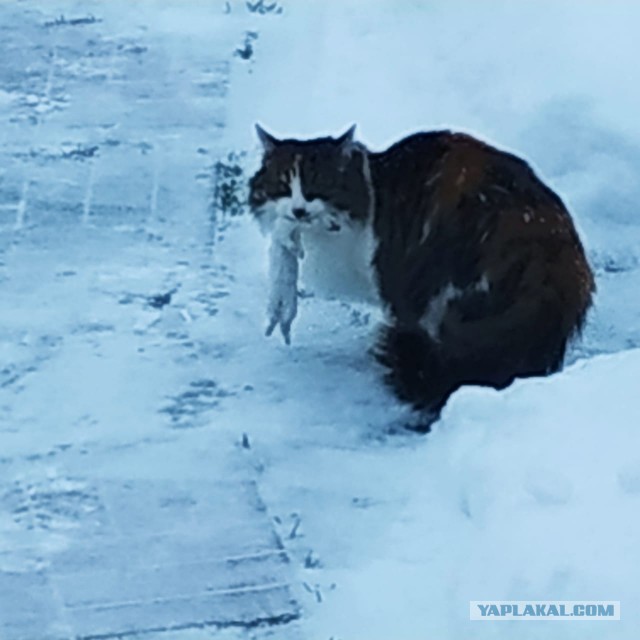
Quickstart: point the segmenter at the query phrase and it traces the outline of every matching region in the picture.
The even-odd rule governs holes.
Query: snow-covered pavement
[[[3,303],[0,338],[0,639],[33,640],[103,637],[156,630],[161,638],[207,638],[224,627],[234,639],[261,622],[266,628],[296,619],[299,610],[290,588],[290,564],[257,489],[256,474],[241,433],[218,427],[211,416],[251,397],[248,385],[228,385],[216,364],[233,355],[233,349],[211,323],[228,293],[231,275],[212,258],[211,165],[219,152],[231,53],[242,33],[232,25],[225,37],[214,34],[225,18],[219,7],[139,6],[137,10],[126,3],[24,3],[1,5],[0,106],[3,122],[0,152],[1,287]],[[182,628],[178,636],[159,631]],[[204,334],[191,333],[197,324]]]
[[[0,640],[64,640],[127,633],[157,640],[251,639],[360,640],[559,639],[632,640],[640,626],[640,590],[637,585],[640,478],[637,383],[640,372],[640,270],[637,163],[640,157],[639,92],[622,78],[619,63],[638,51],[632,3],[614,2],[608,11],[566,0],[477,3],[371,0],[303,0],[283,3],[284,11],[250,12],[244,2],[26,0],[0,6],[0,296]],[[449,126],[469,131],[528,157],[574,211],[597,273],[599,294],[584,340],[571,354],[572,367],[549,379],[522,381],[503,392],[468,388],[454,395],[434,433],[423,437],[404,430],[411,413],[388,392],[369,353],[380,311],[344,300],[301,299],[290,348],[277,336],[266,339],[266,245],[248,216],[226,217],[211,208],[212,166],[229,151],[248,151],[246,172],[258,157],[251,126],[257,120],[277,134],[306,136],[341,131],[356,120],[360,139],[377,149],[412,130]],[[469,600],[502,599],[621,600],[621,622],[470,622]]]

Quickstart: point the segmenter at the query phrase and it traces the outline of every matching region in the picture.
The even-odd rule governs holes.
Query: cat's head
[[[369,214],[372,196],[366,148],[354,141],[355,125],[342,135],[336,138],[326,137],[307,140],[287,139],[279,140],[256,124],[256,130],[263,149],[262,165],[249,182],[249,202],[251,209],[265,231],[271,230],[278,219],[305,228],[339,232],[344,225],[366,220]]]

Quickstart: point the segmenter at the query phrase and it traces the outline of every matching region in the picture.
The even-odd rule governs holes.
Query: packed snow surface
[[[19,119],[0,138],[10,163],[0,169],[2,201],[2,276],[0,457],[0,571],[25,571],[53,549],[74,549],[68,513],[55,528],[30,532],[28,541],[41,555],[25,559],[17,516],[8,508],[11,482],[29,486],[81,478],[91,486],[122,479],[179,484],[184,494],[202,495],[202,486],[257,486],[264,518],[277,531],[292,562],[288,579],[303,610],[299,621],[269,629],[227,631],[230,637],[307,638],[311,640],[536,639],[635,640],[640,623],[640,449],[638,387],[640,376],[640,180],[640,91],[633,77],[640,9],[636,3],[555,1],[300,0],[281,3],[283,12],[249,13],[243,3],[155,3],[90,4],[101,53],[83,58],[70,26],[59,32],[49,85],[14,77],[25,43],[0,62],[9,81],[0,86],[0,112]],[[248,216],[210,218],[208,171],[228,150],[249,150],[248,173],[260,159],[252,125],[257,121],[278,136],[341,134],[355,121],[357,138],[377,150],[416,130],[443,128],[463,130],[526,158],[571,209],[597,275],[598,297],[583,338],[571,352],[566,370],[548,378],[519,381],[503,392],[469,387],[454,394],[432,433],[422,437],[404,429],[412,414],[381,384],[382,372],[369,353],[381,311],[372,306],[310,295],[300,299],[289,347],[277,333],[267,339],[268,244]],[[469,600],[620,600],[621,622],[470,622]],[[225,498],[226,510],[197,523],[194,533],[204,539],[235,519],[240,508]],[[85,15],[77,3],[37,3],[48,17]],[[249,58],[231,55],[247,31],[255,33]],[[227,632],[204,629],[170,638],[224,637]],[[19,601],[0,588],[0,613]],[[40,128],[30,129],[25,114],[41,113]],[[81,105],[101,87],[91,111]],[[68,208],[45,207],[46,196]],[[30,22],[9,25],[15,35]],[[75,151],[82,159],[56,161]],[[19,171],[34,170],[31,182]]]

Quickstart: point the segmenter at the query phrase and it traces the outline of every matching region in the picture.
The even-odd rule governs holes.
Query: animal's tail
[[[375,354],[377,358],[388,370],[386,381],[400,399],[410,403],[424,415],[420,430],[427,431],[432,423],[438,418],[440,411],[450,395],[457,387],[448,376],[437,348],[427,333],[418,328],[402,328],[394,326],[385,326],[381,329],[376,346]]]
[[[470,384],[488,386],[499,389],[507,387],[517,377],[545,375],[558,370],[562,365],[567,342],[583,317],[574,320],[574,326],[564,326],[556,305],[541,306],[535,311],[523,299],[502,314],[474,320],[463,320],[455,313],[446,314],[440,328],[440,341],[434,341],[427,332],[420,327],[387,326],[383,328],[377,344],[376,356],[389,370],[386,379],[400,399],[405,400],[424,413],[429,424],[435,420],[451,394],[463,385]]]

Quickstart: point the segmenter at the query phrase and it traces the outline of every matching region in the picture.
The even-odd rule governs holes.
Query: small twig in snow
[[[293,514],[293,516],[292,516],[295,520],[294,524],[290,532],[288,537],[289,539],[293,539],[297,537],[298,530],[300,526],[301,522],[301,517],[297,514]]]

